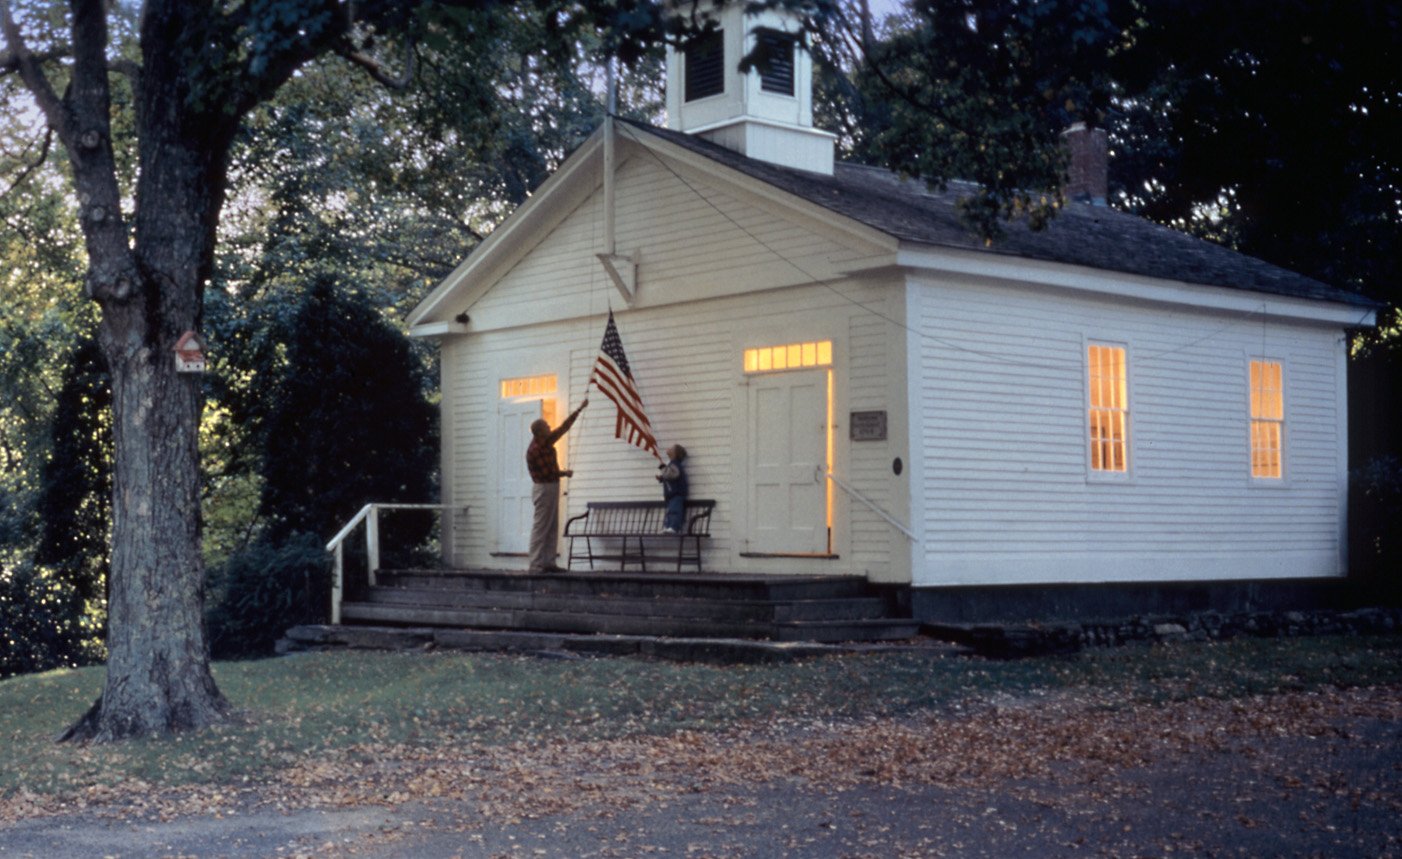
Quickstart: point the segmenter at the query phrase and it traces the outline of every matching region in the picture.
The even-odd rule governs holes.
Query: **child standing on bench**
[[[689,489],[684,463],[687,453],[684,447],[678,444],[668,448],[666,452],[669,461],[659,467],[659,473],[656,478],[662,485],[666,509],[663,525],[663,534],[677,534],[682,532],[684,525],[685,505]]]

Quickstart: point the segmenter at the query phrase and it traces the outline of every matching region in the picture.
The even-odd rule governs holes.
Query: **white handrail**
[[[918,544],[920,541],[917,535],[879,507],[843,481],[830,471],[824,473],[826,477],[852,497],[862,503],[903,534],[910,540]]]
[[[326,551],[336,551],[341,543],[346,539],[357,525],[367,516],[374,504],[367,504],[326,544]]]
[[[361,522],[366,522],[366,538],[368,582],[372,586],[376,584],[376,574],[380,562],[379,539],[379,511],[383,509],[426,509],[445,510],[450,509],[449,505],[438,504],[384,503],[371,503],[364,506],[326,545],[326,550],[334,553],[334,562],[331,601],[331,624],[340,624],[344,582],[344,569],[343,548],[344,542]]]

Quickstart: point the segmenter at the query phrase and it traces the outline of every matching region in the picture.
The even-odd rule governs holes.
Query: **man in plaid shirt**
[[[587,396],[578,408],[573,412],[553,431],[544,419],[538,419],[531,424],[533,439],[526,451],[526,464],[534,485],[532,495],[534,515],[530,541],[530,559],[529,570],[533,572],[557,572],[562,570],[557,564],[559,481],[560,477],[572,477],[574,471],[560,469],[555,444],[572,426],[579,415],[588,404]]]

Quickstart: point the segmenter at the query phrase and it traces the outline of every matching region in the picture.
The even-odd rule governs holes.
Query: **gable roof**
[[[691,134],[620,119],[626,133],[646,132],[902,241],[975,252],[1062,263],[1209,286],[1226,287],[1375,308],[1382,305],[1360,294],[1339,288],[1110,207],[1073,202],[1064,207],[1046,228],[1035,232],[1022,223],[1005,224],[1003,234],[988,245],[961,221],[956,202],[974,189],[969,183],[952,183],[947,191],[931,191],[920,181],[905,180],[885,169],[838,162],[833,176],[792,169],[753,159]]]

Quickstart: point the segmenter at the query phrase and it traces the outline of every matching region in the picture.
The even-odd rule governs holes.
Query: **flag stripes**
[[[611,309],[600,349],[590,381],[618,407],[614,438],[623,439],[661,459],[656,442],[617,330]]]

